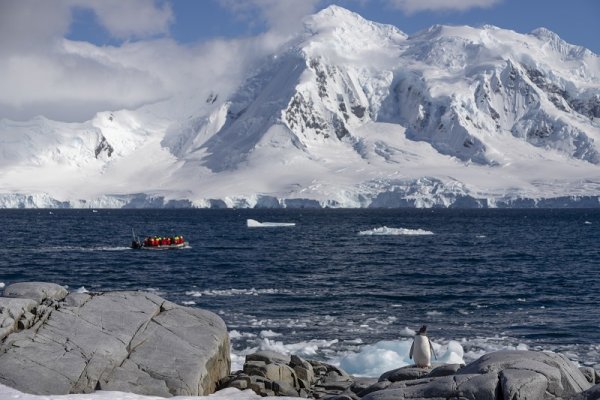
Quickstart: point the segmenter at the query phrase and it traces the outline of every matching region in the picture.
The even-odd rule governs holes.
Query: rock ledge
[[[4,297],[0,297],[0,383],[27,393],[48,395],[53,394],[88,393],[97,390],[116,390],[141,394],[169,397],[175,395],[206,395],[214,392],[218,381],[230,373],[229,341],[225,322],[214,313],[200,309],[183,307],[149,293],[137,292],[69,293],[61,286],[49,283],[29,282],[13,284],[5,288]]]

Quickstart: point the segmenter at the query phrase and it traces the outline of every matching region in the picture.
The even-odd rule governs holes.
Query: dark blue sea
[[[6,285],[22,281],[48,281],[67,286],[70,291],[149,290],[177,303],[211,310],[223,317],[231,333],[234,363],[244,354],[263,347],[336,362],[356,373],[374,374],[351,364],[404,351],[414,331],[426,323],[433,341],[447,350],[453,341],[461,345],[466,362],[490,351],[511,348],[543,349],[561,352],[582,365],[600,366],[600,210],[450,210],[444,209],[396,210],[1,210],[0,282]],[[133,228],[139,236],[184,234],[191,247],[174,251],[151,252],[129,249]],[[263,222],[295,222],[296,227],[248,228],[245,221],[250,218]]]

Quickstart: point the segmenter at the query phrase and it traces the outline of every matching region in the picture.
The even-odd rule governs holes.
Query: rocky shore
[[[215,391],[217,382],[230,372],[230,353],[227,329],[222,319],[213,313],[204,310],[179,306],[152,294],[139,292],[69,293],[59,285],[47,283],[18,283],[6,287],[0,301],[0,383],[30,394],[52,394],[89,393],[96,390],[112,390],[168,397],[175,395],[206,395]]]
[[[588,400],[600,399],[600,374],[592,368],[578,368],[563,355],[550,352],[518,351],[502,351],[488,354],[468,365],[450,364],[441,365],[434,368],[420,368],[409,366],[386,372],[378,378],[359,378],[350,376],[335,366],[271,352],[260,352],[247,356],[243,369],[222,380],[220,387],[235,387],[239,389],[250,389],[263,396],[284,396],[334,400],[376,400],[425,399],[436,400],[459,399],[484,400],[553,399]]]
[[[297,356],[264,351],[248,355],[241,371],[230,372],[229,340],[226,326],[222,319],[213,313],[196,308],[183,307],[149,293],[137,292],[70,293],[61,286],[51,283],[29,282],[7,286],[0,300],[0,383],[26,393],[51,395],[111,390],[166,397],[206,395],[225,388],[251,390],[259,395],[341,400],[452,399],[496,400],[539,399],[600,400],[600,373],[592,368],[579,368],[563,355],[550,352],[520,351],[506,351],[490,353],[467,365],[447,364],[429,368],[404,367],[387,372],[378,378],[353,377],[335,366]]]

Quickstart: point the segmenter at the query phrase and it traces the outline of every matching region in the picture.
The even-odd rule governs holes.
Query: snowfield
[[[68,123],[38,117],[26,122],[0,120],[0,208],[65,207],[103,208],[148,207],[471,207],[600,206],[600,58],[588,50],[566,43],[544,27],[525,35],[496,27],[434,26],[411,37],[392,26],[372,22],[335,5],[305,19],[304,29],[275,53],[265,58],[237,88],[221,93],[207,87],[203,92],[185,93],[141,108],[100,112],[90,122]]]

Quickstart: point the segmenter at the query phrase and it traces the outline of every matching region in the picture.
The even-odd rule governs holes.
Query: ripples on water
[[[101,210],[93,214],[91,210],[40,210],[2,210],[0,216],[4,246],[0,250],[0,282],[48,281],[92,291],[117,290],[151,290],[173,301],[209,309],[220,314],[236,334],[233,343],[238,350],[254,345],[259,338],[291,344],[319,340],[330,342],[319,350],[352,351],[362,344],[399,338],[403,330],[428,324],[432,336],[440,341],[462,340],[466,351],[522,344],[535,348],[558,350],[583,363],[598,364],[600,318],[597,312],[600,218],[599,210]],[[131,227],[141,235],[185,234],[192,247],[187,250],[162,252],[130,251]],[[296,227],[247,229],[247,218],[273,222],[296,222]]]

